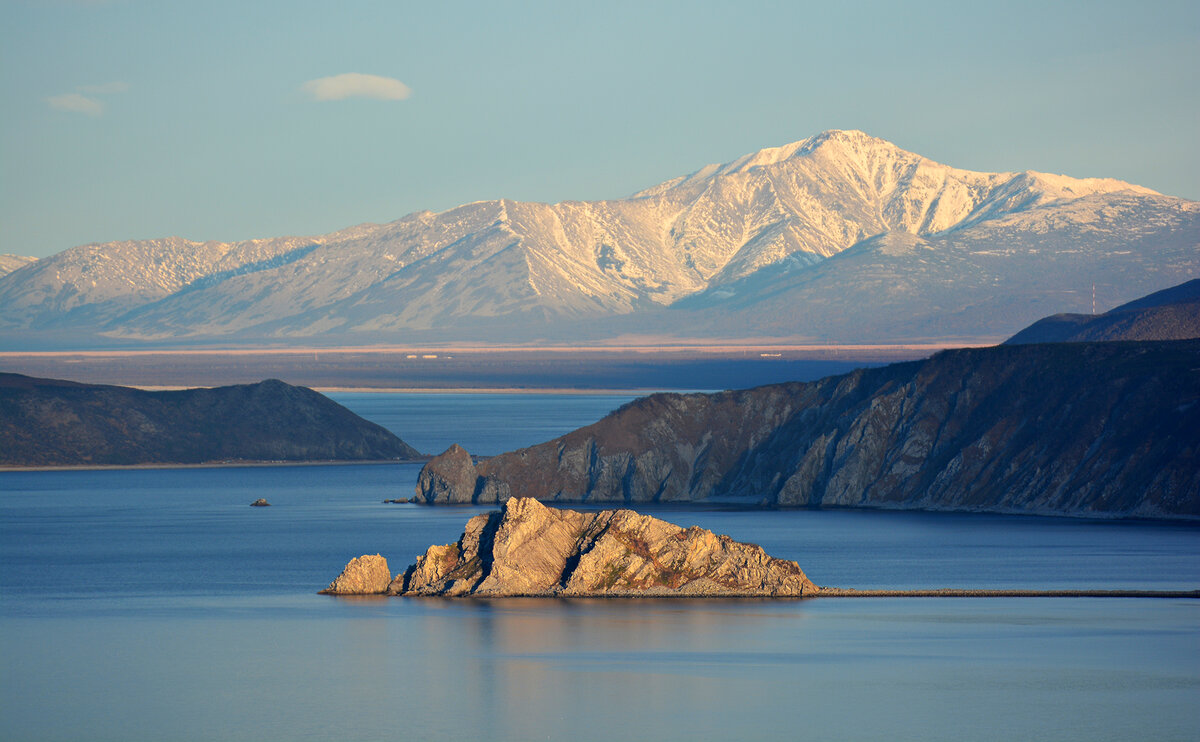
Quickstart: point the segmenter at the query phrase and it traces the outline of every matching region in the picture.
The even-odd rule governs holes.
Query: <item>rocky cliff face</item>
[[[745,596],[800,597],[819,592],[795,562],[772,558],[757,545],[740,543],[697,527],[685,528],[628,510],[610,510],[588,513],[548,508],[532,498],[515,498],[506,502],[501,511],[472,517],[458,543],[432,547],[387,588],[390,595],[490,596]]]
[[[1147,517],[1200,518],[1200,341],[1010,346],[943,352],[927,360],[860,371],[815,382],[777,385],[716,394],[658,394],[632,402],[599,422],[538,446],[507,453],[472,465],[465,452],[454,451],[430,461],[417,492],[426,502],[501,502],[517,496],[549,501],[622,502],[724,501],[777,506],[852,506]]]
[[[478,475],[470,454],[458,444],[454,444],[442,454],[429,461],[419,474],[417,488],[427,502],[443,504],[454,503],[470,503],[474,501],[475,487]]]
[[[373,555],[363,555],[350,561],[339,576],[324,590],[319,594],[348,595],[361,595],[382,594],[386,592],[392,580],[386,559],[378,554]]]
[[[317,392],[271,379],[255,384],[161,392],[33,378],[16,374],[0,374],[0,465],[23,466],[96,465],[128,465],[150,463],[198,463],[227,460],[270,461],[415,459],[421,454],[386,429],[365,420]]]

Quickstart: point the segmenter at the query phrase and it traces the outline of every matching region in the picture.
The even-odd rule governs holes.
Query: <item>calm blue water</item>
[[[477,393],[420,394],[330,393],[330,397],[357,413],[393,431],[422,453],[438,454],[457,442],[473,454],[488,456],[550,440],[596,420],[635,398],[631,395],[597,394],[499,394]]]
[[[1200,738],[1200,600],[1024,599],[878,599],[785,601],[453,601],[398,599],[338,599],[316,595],[353,555],[380,552],[398,572],[429,544],[454,541],[474,509],[382,504],[382,500],[411,494],[418,465],[333,466],[0,473],[0,740],[559,739],[1135,740]],[[655,515],[757,542],[776,555],[796,559],[818,584],[863,587],[1195,588],[1200,585],[1200,527],[971,515],[836,511],[744,512],[709,509],[649,509]],[[457,441],[482,454],[528,445],[590,421],[628,399],[555,395],[338,395],[340,400],[430,452]],[[273,502],[272,508],[247,507],[258,496]]]

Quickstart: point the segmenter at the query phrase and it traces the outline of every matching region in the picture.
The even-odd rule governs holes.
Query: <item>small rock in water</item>
[[[270,506],[270,504],[265,498],[260,498],[251,503],[251,507],[263,507]]]
[[[348,563],[343,571],[321,594],[350,595],[368,595],[385,593],[392,579],[386,559],[377,553],[376,555],[363,555],[353,559]]]

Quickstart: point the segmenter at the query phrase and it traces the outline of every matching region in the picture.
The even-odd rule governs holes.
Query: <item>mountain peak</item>
[[[686,189],[705,184],[713,178],[750,172],[754,169],[779,165],[793,159],[822,154],[835,161],[855,161],[862,163],[883,158],[891,160],[900,159],[933,164],[929,160],[913,153],[905,151],[889,141],[869,135],[862,131],[831,129],[810,137],[779,146],[761,149],[725,163],[712,163],[688,175],[664,182],[633,194],[632,198],[642,198],[660,195],[677,187]]]
[[[765,148],[715,168],[710,173],[725,175],[749,170],[753,168],[778,164],[793,158],[807,156],[823,150],[827,150],[829,145],[845,154],[851,154],[859,157],[868,153],[886,153],[890,155],[902,153],[911,157],[918,157],[906,152],[890,142],[867,134],[858,130],[828,130],[814,136],[777,147]]]
[[[899,149],[896,145],[887,140],[870,135],[860,130],[852,129],[847,130],[837,129],[830,129],[796,142],[789,146],[797,147],[796,154],[804,154],[814,150],[828,141],[861,148],[872,148]]]

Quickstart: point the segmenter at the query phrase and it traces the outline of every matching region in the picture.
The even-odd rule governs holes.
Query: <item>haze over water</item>
[[[338,599],[316,595],[353,555],[382,552],[397,573],[430,544],[454,541],[476,508],[385,505],[382,500],[411,494],[417,465],[326,466],[0,473],[0,737],[7,739],[936,739],[1196,739],[1200,732],[1195,703],[1200,694],[1200,606],[1197,601],[1089,599],[911,599],[686,601]],[[771,554],[797,560],[817,584],[865,588],[970,587],[1194,589],[1200,583],[1200,528],[1190,525],[949,514],[642,508],[644,512],[759,543]],[[360,413],[389,426],[422,451],[437,452],[456,440],[475,453],[490,454],[544,440],[595,419],[628,398],[560,395],[380,395],[334,395]],[[273,502],[272,508],[247,508],[258,496]]]

